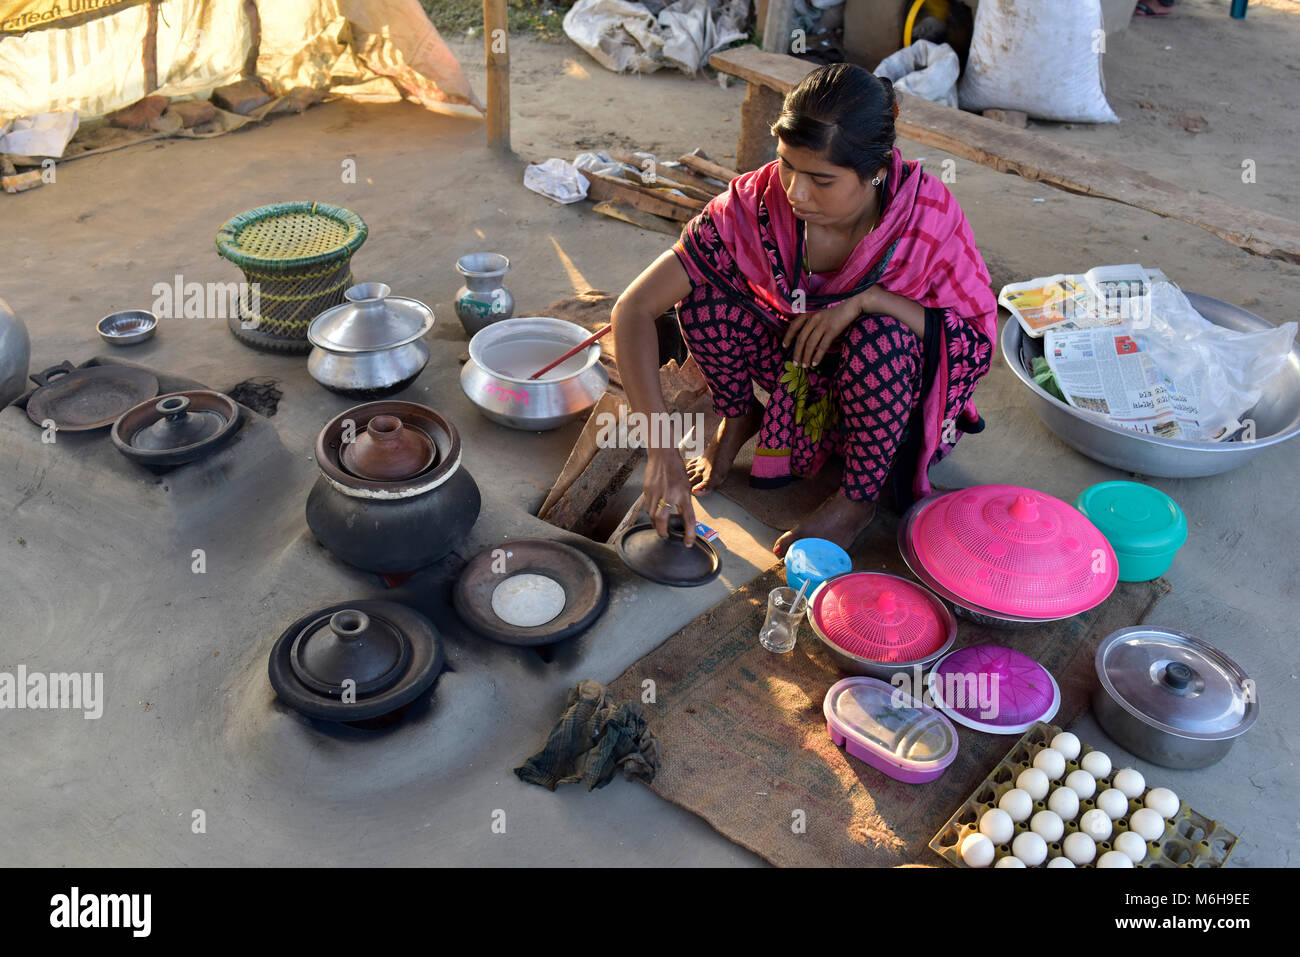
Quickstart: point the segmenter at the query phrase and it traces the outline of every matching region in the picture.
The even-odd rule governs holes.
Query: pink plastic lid
[[[1028,488],[990,484],[951,492],[935,497],[918,510],[910,528],[910,544],[920,564],[938,587],[981,609],[1013,617],[1051,619],[1066,617],[1091,609],[1110,595],[1118,579],[1118,562],[1104,535],[1080,512],[1062,500]]]
[[[870,572],[852,572],[827,580],[813,596],[809,613],[821,634],[832,644],[856,656],[879,662],[910,662],[920,660],[938,651],[948,641],[951,620],[936,596],[921,586],[894,575]]]
[[[928,691],[937,708],[957,722],[980,731],[997,734],[1021,734],[1038,721],[1049,721],[1056,713],[1060,704],[1059,687],[1050,673],[1032,658],[1016,650],[996,645],[981,645],[958,649],[940,659],[928,676]]]

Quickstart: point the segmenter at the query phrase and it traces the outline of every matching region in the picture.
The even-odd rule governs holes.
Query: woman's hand
[[[783,340],[783,346],[788,348],[794,342],[792,361],[804,368],[817,365],[838,337],[865,311],[862,302],[864,294],[816,312],[800,314],[792,320]]]
[[[684,522],[684,545],[691,547],[695,539],[695,522],[691,489],[684,462],[676,449],[650,449],[645,471],[643,504],[658,534],[663,538],[668,538],[668,519],[675,513],[680,515]],[[663,502],[675,506],[675,510],[661,506]]]

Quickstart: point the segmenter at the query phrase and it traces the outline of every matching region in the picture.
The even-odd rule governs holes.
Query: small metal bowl
[[[96,326],[98,333],[105,342],[114,346],[125,346],[137,344],[153,337],[156,331],[158,319],[152,313],[142,310],[128,310],[111,314],[101,319]]]

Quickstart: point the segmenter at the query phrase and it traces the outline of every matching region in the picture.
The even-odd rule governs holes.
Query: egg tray
[[[1039,721],[1023,735],[994,770],[929,842],[929,847],[951,864],[960,867],[969,867],[960,857],[959,846],[964,838],[977,830],[978,820],[986,810],[996,807],[1002,796],[1013,788],[1020,773],[1030,767],[1037,753],[1049,747],[1052,739],[1064,729]],[[1166,825],[1165,833],[1159,840],[1147,842],[1147,855],[1136,867],[1176,868],[1181,867],[1215,868],[1224,866],[1235,847],[1238,836],[1181,802],[1179,811]],[[1112,785],[1112,777],[1123,768],[1115,767],[1107,778],[1099,779],[1093,798],[1080,801],[1080,810],[1074,821],[1066,822],[1062,839],[1079,830],[1078,821],[1086,811],[1095,807],[1095,797]],[[1143,806],[1141,799],[1130,799],[1128,814],[1113,823],[1112,839],[1098,843],[1096,858],[1085,867],[1094,867],[1102,855],[1113,848],[1113,839],[1128,828],[1128,816]],[[994,866],[999,859],[1012,855],[1009,843],[995,847]],[[1062,854],[1060,841],[1048,845],[1048,859]],[[1080,760],[1067,761],[1065,775],[1080,768]],[[1027,821],[1015,823],[1015,836],[1029,830]],[[1080,759],[1095,748],[1081,742]],[[1046,809],[1046,801],[1035,801],[1033,813]]]

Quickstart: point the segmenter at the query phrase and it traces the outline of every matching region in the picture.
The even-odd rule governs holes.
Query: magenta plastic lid
[[[938,653],[951,636],[954,624],[942,602],[925,588],[898,576],[873,572],[851,572],[828,580],[813,594],[809,612],[820,633],[832,644],[858,657],[879,662],[904,663],[922,660]]]
[[[949,721],[941,714],[917,701],[907,693],[883,681],[868,677],[850,677],[837,682],[827,692],[823,708],[828,727],[844,736],[859,747],[896,768],[916,774],[937,774],[954,760],[957,752],[957,733]]]
[[[1060,689],[1049,672],[1034,659],[1016,650],[997,645],[980,645],[958,649],[940,659],[928,676],[928,690],[937,708],[957,722],[977,730],[997,734],[1021,734],[1039,721],[1050,721],[1060,706]]]
[[[1053,619],[1072,616],[1096,606],[1110,595],[1118,580],[1119,569],[1114,550],[1101,532],[1081,512],[1065,502],[1029,488],[985,484],[928,498],[917,510],[907,532],[911,550],[934,583],[968,605],[997,614],[1020,618]]]

